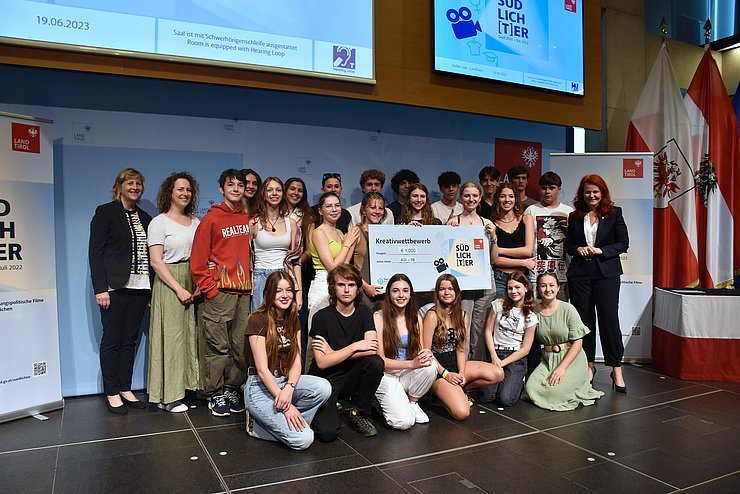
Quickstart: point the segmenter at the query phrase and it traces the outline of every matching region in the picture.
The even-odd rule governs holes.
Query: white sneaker
[[[415,423],[420,424],[429,423],[430,421],[428,416],[421,408],[417,402],[411,402],[410,404],[413,411],[415,419]]]
[[[182,413],[188,411],[189,407],[185,404],[179,401],[178,401],[167,404],[163,403],[159,403],[158,407],[163,410],[175,413]]]

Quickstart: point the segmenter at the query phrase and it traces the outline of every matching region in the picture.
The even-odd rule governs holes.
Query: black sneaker
[[[227,390],[223,393],[228,406],[231,413],[243,413],[245,410],[245,404],[242,398],[234,391]]]
[[[362,436],[367,437],[371,437],[377,435],[377,431],[371,419],[363,414],[357,409],[353,409],[350,413],[350,421],[353,428],[359,432]]]
[[[224,394],[216,394],[211,397],[209,401],[208,406],[211,411],[212,415],[221,417],[230,416],[230,410]]]

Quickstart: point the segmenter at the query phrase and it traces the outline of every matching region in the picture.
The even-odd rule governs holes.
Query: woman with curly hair
[[[263,304],[249,316],[246,332],[249,344],[247,358],[249,364],[248,375],[244,393],[248,414],[246,423],[247,433],[251,436],[266,440],[281,442],[292,449],[300,450],[308,448],[313,442],[314,434],[310,425],[318,409],[330,397],[331,389],[329,382],[320,377],[301,374],[300,326],[293,279],[287,272],[277,271],[269,275],[265,284]]]
[[[170,412],[184,412],[189,408],[181,402],[185,395],[185,390],[196,390],[200,388],[200,376],[198,356],[198,337],[193,300],[197,293],[191,274],[189,260],[194,235],[200,221],[194,217],[198,202],[198,185],[192,175],[186,172],[176,172],[167,177],[161,186],[157,198],[158,207],[161,213],[152,220],[148,229],[148,239],[150,263],[156,275],[152,290],[147,383],[149,401]]]
[[[500,383],[481,390],[480,402],[484,403],[496,401],[503,406],[511,406],[518,401],[522,391],[524,378],[527,372],[527,356],[533,343],[538,320],[534,310],[534,301],[533,292],[526,276],[520,272],[516,271],[508,278],[505,298],[493,300],[484,333],[485,341],[493,364],[504,371],[504,379]]]

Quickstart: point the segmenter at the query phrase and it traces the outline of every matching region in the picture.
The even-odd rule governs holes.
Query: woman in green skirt
[[[149,334],[148,387],[149,401],[170,412],[183,412],[189,409],[182,401],[186,389],[195,390],[200,388],[200,376],[198,356],[198,340],[193,300],[198,294],[192,280],[189,262],[193,239],[199,220],[193,216],[197,208],[198,184],[188,172],[178,172],[170,175],[162,184],[157,199],[158,207],[161,213],[151,221],[148,231],[148,239],[150,263],[156,275],[152,290],[150,330]]]
[[[604,394],[592,388],[590,383],[586,356],[582,348],[582,339],[589,331],[572,305],[557,299],[560,286],[556,273],[546,272],[539,275],[537,279],[537,289],[542,301],[535,311],[539,321],[535,336],[537,341],[544,345],[540,363],[527,380],[525,388],[525,397],[541,408],[556,411],[572,410],[581,405],[591,405]]]

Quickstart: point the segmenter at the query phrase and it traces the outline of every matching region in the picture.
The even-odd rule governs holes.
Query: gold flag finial
[[[705,41],[705,45],[709,45],[710,41],[712,25],[708,17],[704,25],[704,27],[705,35],[704,33]]]
[[[663,16],[661,20],[661,25],[660,23],[661,31],[661,40],[662,44],[666,44],[667,30],[667,25],[665,17]]]

